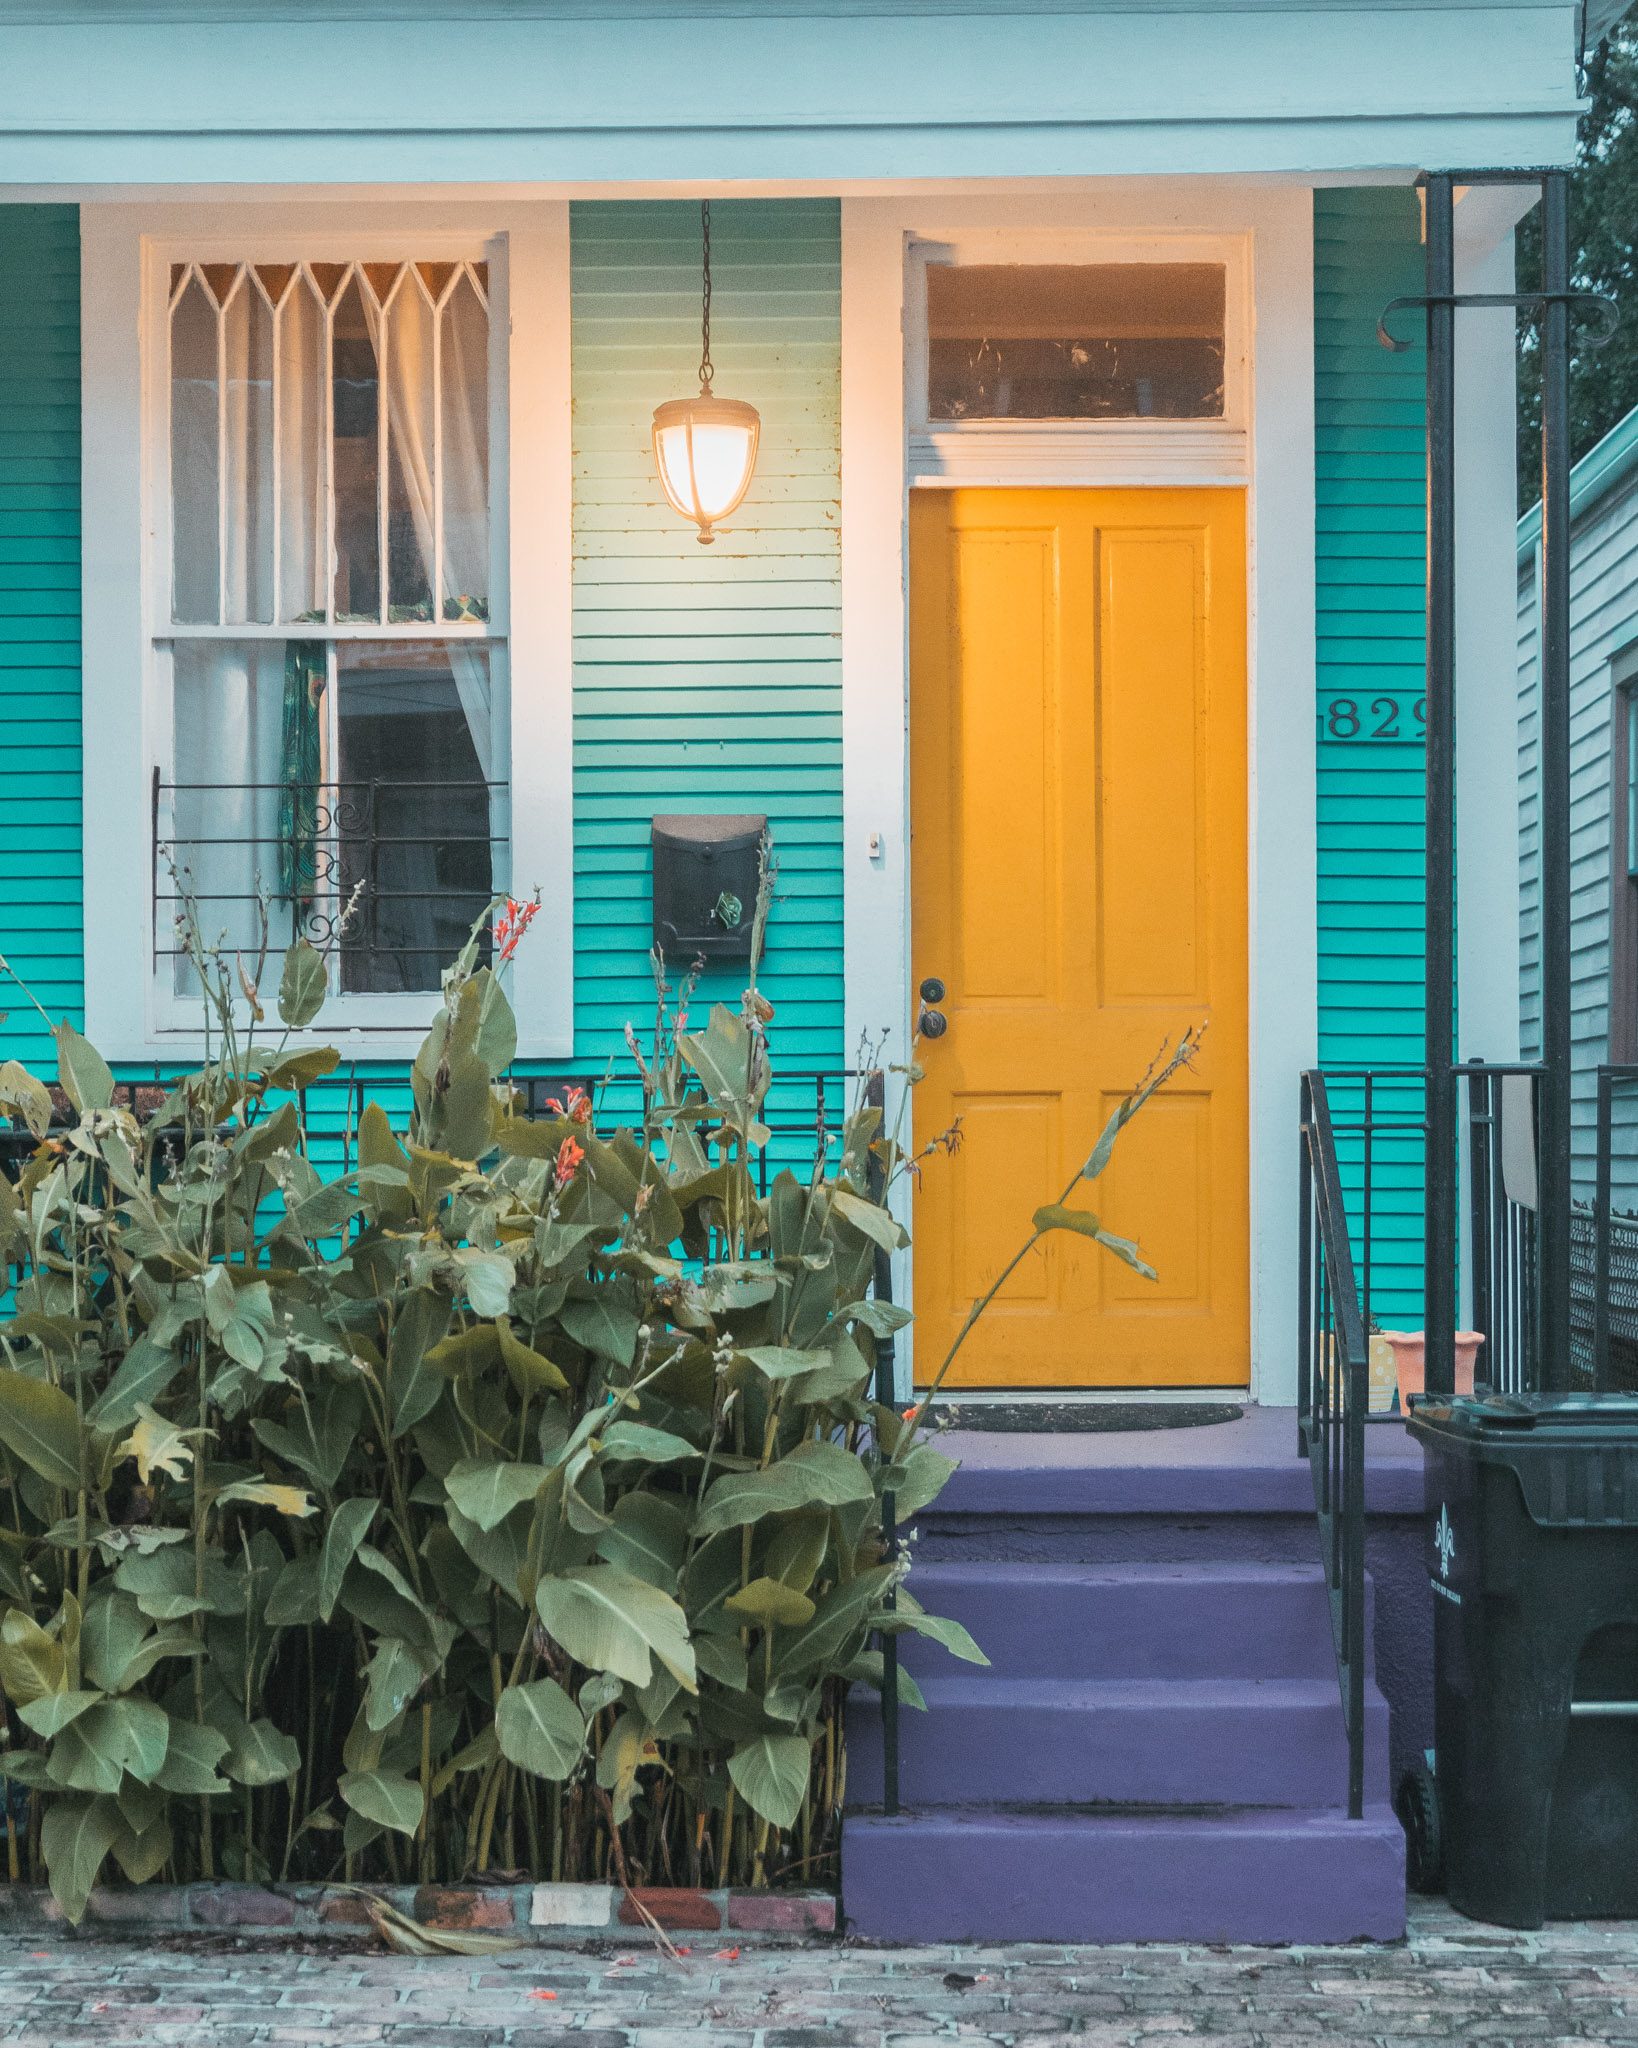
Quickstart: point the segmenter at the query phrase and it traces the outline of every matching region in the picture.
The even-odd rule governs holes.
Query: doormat
[[[1189,1428],[1238,1421],[1244,1414],[1243,1406],[1227,1403],[1055,1402],[965,1402],[933,1404],[931,1420],[962,1431],[985,1433],[1126,1432]]]

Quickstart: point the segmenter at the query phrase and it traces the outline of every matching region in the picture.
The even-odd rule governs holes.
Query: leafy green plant
[[[13,1717],[0,1768],[11,1878],[41,1869],[74,1920],[109,1857],[127,1877],[442,1881],[497,1868],[546,1878],[758,1884],[833,1870],[845,1776],[840,1707],[849,1683],[882,1684],[872,1634],[913,1630],[983,1663],[965,1629],[922,1612],[881,1536],[884,1493],[903,1522],[936,1496],[953,1467],[905,1416],[871,1398],[876,1343],[909,1319],[870,1293],[875,1257],[906,1242],[886,1195],[909,1162],[863,1098],[805,1179],[785,1170],[758,1194],[771,1010],[755,986],[694,1032],[660,972],[652,1045],[629,1035],[643,1113],[607,1136],[582,1095],[529,1121],[507,1082],[517,1031],[500,982],[476,961],[485,916],[443,983],[443,1003],[414,1063],[407,1129],[369,1102],[349,1136],[348,1169],[326,1180],[305,1105],[339,1056],[294,1040],[321,1012],[326,964],[303,943],[286,954],[276,1006],[284,1031],[265,1045],[259,977],[187,933],[213,1021],[206,1060],[139,1119],[93,1046],[65,1023],[56,1028],[58,1098],[14,1061],[0,1067],[0,1101],[38,1140],[15,1183],[0,1175],[0,1448],[0,1682]],[[529,920],[508,905],[502,958]]]
[[[49,1090],[13,1062],[0,1069],[0,1104],[25,1118],[40,1142],[15,1184],[0,1178],[0,1245],[13,1287],[0,1334],[0,1432],[11,1527],[0,1532],[0,1681],[15,1717],[0,1773],[34,1792],[23,1841],[7,1811],[12,1874],[38,1860],[73,1918],[109,1855],[128,1877],[455,1876],[504,1864],[543,1876],[728,1882],[812,1872],[833,1854],[843,1775],[838,1711],[847,1683],[879,1675],[865,1648],[874,1629],[915,1628],[980,1659],[964,1630],[884,1599],[903,1572],[879,1539],[883,1488],[909,1509],[935,1495],[951,1464],[868,1398],[876,1337],[905,1318],[869,1296],[873,1255],[903,1236],[872,1189],[871,1150],[890,1151],[874,1108],[854,1107],[835,1163],[755,1187],[770,1069],[761,995],[692,1032],[660,1000],[638,1123],[604,1136],[582,1097],[540,1122],[521,1117],[506,1082],[517,1031],[474,932],[412,1071],[413,1113],[401,1133],[374,1102],[361,1112],[349,1172],[323,1179],[302,1105],[338,1055],[291,1044],[323,1004],[325,963],[304,944],[287,954],[277,1003],[285,1034],[264,1047],[256,978],[192,940],[213,1010],[212,1055],[139,1122],[93,1047],[58,1026],[58,1085],[72,1119],[54,1131]]]

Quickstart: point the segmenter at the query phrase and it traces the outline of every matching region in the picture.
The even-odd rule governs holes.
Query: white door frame
[[[1120,180],[1056,197],[1013,195],[844,198],[842,208],[842,614],[846,1042],[850,1052],[887,1034],[881,1058],[902,1065],[908,1050],[910,987],[907,574],[908,459],[906,245],[992,229],[1245,237],[1251,290],[1247,536],[1251,1346],[1253,1399],[1286,1405],[1295,1401],[1296,1237],[1295,1112],[1299,1071],[1317,1057],[1313,252],[1311,190],[1210,179]],[[1091,464],[1083,477],[1063,474],[1060,452],[1039,482],[1142,482],[1126,464],[1118,478]],[[900,1391],[909,1392],[911,1327],[899,1340]],[[902,1256],[895,1288],[910,1299],[910,1255]]]

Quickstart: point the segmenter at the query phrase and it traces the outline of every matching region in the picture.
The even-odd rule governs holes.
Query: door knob
[[[930,1005],[936,1005],[944,1000],[946,993],[945,983],[936,977],[928,977],[921,982],[919,992],[923,1002]]]
[[[919,1019],[919,1028],[922,1035],[934,1039],[942,1037],[948,1029],[948,1020],[941,1011],[935,1008],[924,1008]]]

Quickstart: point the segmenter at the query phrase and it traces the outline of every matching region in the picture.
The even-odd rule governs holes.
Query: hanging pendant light
[[[749,403],[716,397],[712,390],[713,369],[710,345],[711,278],[710,257],[710,201],[701,203],[703,257],[701,390],[698,397],[664,402],[653,413],[653,445],[660,479],[668,500],[679,514],[696,522],[701,545],[714,541],[713,526],[730,516],[742,500],[752,480],[759,442],[760,417]]]

